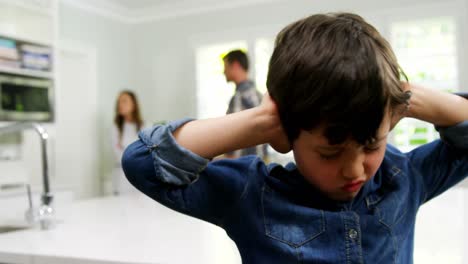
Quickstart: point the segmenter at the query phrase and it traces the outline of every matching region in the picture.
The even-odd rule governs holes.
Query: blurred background
[[[223,74],[223,56],[229,50],[240,49],[248,52],[251,63],[250,75],[262,93],[266,91],[266,76],[276,34],[289,23],[312,13],[345,11],[358,13],[374,25],[391,44],[403,69],[412,82],[451,92],[468,91],[468,54],[465,48],[468,41],[468,0],[416,0],[410,1],[332,0],[326,1],[244,0],[0,0],[0,84],[16,84],[3,86],[0,126],[7,126],[17,121],[38,121],[49,133],[47,145],[50,184],[57,210],[57,219],[67,219],[63,213],[75,203],[86,202],[98,213],[100,209],[92,205],[112,196],[112,174],[114,163],[110,137],[116,108],[116,99],[120,91],[130,89],[138,95],[140,108],[146,126],[183,117],[205,118],[224,115],[235,86],[227,83]],[[416,230],[415,263],[468,263],[468,184],[467,180],[421,208]],[[23,217],[28,205],[25,186],[30,186],[33,200],[38,205],[43,182],[40,141],[32,129],[0,136],[0,209],[0,223]],[[115,252],[114,257],[107,259],[95,253],[73,251],[74,244],[60,244],[60,249],[48,248],[43,252],[32,242],[25,250],[17,240],[34,241],[25,231],[18,237],[11,232],[0,235],[0,263],[37,263],[20,257],[54,255],[64,257],[40,263],[75,263],[66,257],[71,255],[76,263],[116,263],[118,258],[125,263],[154,263],[155,259],[148,253],[117,253],[112,241],[105,240],[102,251]],[[410,119],[401,122],[392,133],[390,141],[405,152],[439,137],[431,124]],[[207,251],[189,263],[208,263],[201,260],[208,255],[216,255],[215,263],[240,263],[237,253],[229,239],[219,229],[216,238],[208,236],[207,242],[198,244]],[[291,154],[280,155],[270,149],[272,162],[284,163],[292,160]],[[29,107],[37,107],[38,116],[27,112]],[[172,213],[158,207],[158,216]],[[218,245],[216,254],[208,250],[213,243]],[[10,97],[18,101],[8,109]],[[67,224],[67,220],[63,220],[54,231]],[[142,243],[158,243],[146,237]],[[175,257],[162,263],[178,263]],[[127,209],[122,207],[119,215]]]

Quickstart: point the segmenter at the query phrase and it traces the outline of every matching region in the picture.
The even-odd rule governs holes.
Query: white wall
[[[99,185],[109,177],[113,161],[109,137],[113,119],[116,97],[119,91],[125,88],[136,90],[139,95],[139,88],[135,86],[133,78],[136,75],[132,68],[133,55],[135,47],[131,31],[131,25],[90,13],[77,8],[68,4],[60,4],[59,9],[59,31],[58,36],[60,41],[76,44],[94,49],[96,53],[96,57],[97,65],[96,69],[97,83],[97,133],[98,145],[95,149],[98,153],[97,157],[99,161],[99,173],[102,180],[97,180],[95,183]],[[70,138],[70,140],[87,140],[79,138]],[[80,109],[72,109],[69,111],[80,111]],[[104,186],[100,186],[101,191]]]
[[[10,4],[8,1],[4,3],[0,3],[0,30],[1,34],[14,37],[50,44],[53,40],[53,21],[52,16],[45,11],[41,10],[34,10]]]
[[[145,109],[146,118],[153,120],[164,120],[188,116],[195,116],[196,106],[196,89],[194,51],[196,45],[202,43],[209,43],[216,39],[220,42],[241,39],[250,39],[261,31],[269,35],[289,23],[297,19],[316,12],[350,11],[362,14],[378,27],[385,22],[385,17],[394,16],[405,16],[409,18],[424,15],[424,9],[441,10],[441,12],[458,12],[459,6],[463,6],[467,1],[455,1],[419,0],[408,2],[403,0],[389,1],[372,1],[368,0],[352,1],[337,0],[327,1],[273,1],[269,3],[256,5],[249,8],[242,8],[214,11],[206,13],[134,25],[135,35],[138,42],[133,64],[139,71],[136,85],[144,90],[145,96],[144,106],[151,109]],[[466,36],[467,30],[464,22],[462,31]],[[466,54],[462,54],[462,58],[466,58]],[[407,12],[408,9],[417,11]]]

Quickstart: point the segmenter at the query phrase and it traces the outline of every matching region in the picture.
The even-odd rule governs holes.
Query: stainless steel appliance
[[[33,77],[5,74],[6,73],[0,73],[0,121],[34,121],[47,122],[53,120],[53,81],[49,79],[45,79]]]

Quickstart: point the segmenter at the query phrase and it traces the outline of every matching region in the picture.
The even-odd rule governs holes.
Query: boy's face
[[[331,199],[339,201],[347,201],[352,199],[357,195],[361,188],[377,171],[383,160],[386,148],[387,136],[390,130],[390,115],[388,112],[379,128],[376,141],[372,145],[363,146],[352,140],[346,140],[344,143],[336,145],[329,145],[327,138],[323,134],[324,129],[323,126],[310,131],[301,131],[299,137],[293,142],[293,151],[298,170],[308,181],[320,190]]]

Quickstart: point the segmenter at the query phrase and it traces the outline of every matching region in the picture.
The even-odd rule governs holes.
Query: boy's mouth
[[[341,189],[347,192],[355,192],[359,190],[362,186],[364,182],[365,181],[356,181],[352,182],[343,186]]]

